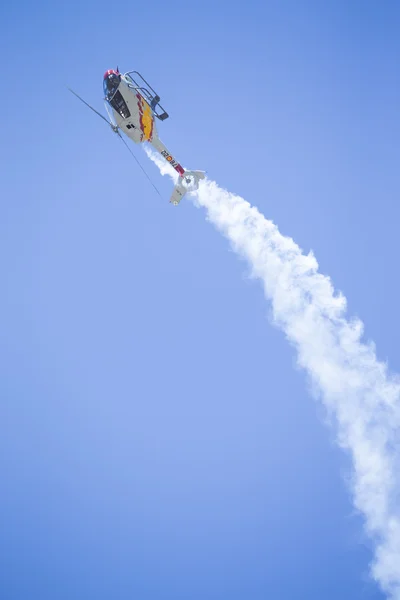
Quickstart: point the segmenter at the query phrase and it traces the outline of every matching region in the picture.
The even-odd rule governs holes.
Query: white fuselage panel
[[[154,116],[149,104],[140,94],[137,90],[127,83],[122,76],[121,82],[115,95],[112,101],[113,104],[117,103],[120,98],[119,94],[121,95],[130,114],[129,116],[125,118],[125,107],[117,110],[115,106],[111,106],[114,118],[116,123],[129,138],[136,143],[140,143],[146,141],[150,142],[154,139],[158,138]]]

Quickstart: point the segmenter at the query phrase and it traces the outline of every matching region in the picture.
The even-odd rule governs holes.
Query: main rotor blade
[[[122,136],[118,130],[118,134],[120,138],[126,147],[137,163],[140,168],[143,172],[161,199],[163,197],[162,196],[160,192],[153,182],[152,181],[147,173],[133,152],[125,140]]]
[[[135,155],[122,136],[117,125],[115,125],[107,119],[99,112],[95,109],[76,93],[70,87],[66,88],[72,93],[87,106],[94,112],[99,116],[112,128],[114,132],[116,132],[126,147],[129,152],[137,163],[140,168],[143,172],[159,196],[162,198],[161,194],[157,188],[151,180],[149,176]]]
[[[87,106],[99,116],[109,125],[110,125],[113,130],[115,131],[115,126],[99,112],[95,109],[82,98],[75,92],[70,88],[68,86],[68,90],[72,93],[79,99]]]

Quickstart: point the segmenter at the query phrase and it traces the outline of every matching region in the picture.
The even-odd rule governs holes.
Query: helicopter
[[[87,106],[102,118],[122,140],[148,178],[146,173],[120,133],[122,132],[130,139],[137,144],[147,142],[178,172],[178,180],[173,190],[170,201],[176,207],[186,193],[197,190],[201,179],[205,179],[205,171],[185,170],[180,163],[159,138],[156,126],[156,119],[163,121],[170,117],[160,103],[160,97],[138,71],[129,71],[123,74],[117,68],[106,71],[103,78],[103,87],[105,104],[109,120],[69,87],[68,89]],[[161,195],[156,187],[151,182],[156,191]]]

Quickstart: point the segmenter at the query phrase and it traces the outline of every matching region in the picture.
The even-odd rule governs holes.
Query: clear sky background
[[[367,573],[373,553],[348,492],[349,461],[335,446],[335,433],[325,425],[325,414],[312,397],[305,375],[296,368],[294,352],[271,322],[260,284],[250,280],[246,267],[187,199],[175,210],[168,202],[172,186],[137,147],[133,147],[166,200],[159,198],[116,136],[65,89],[67,84],[102,111],[102,73],[110,68],[141,71],[159,93],[171,118],[158,126],[161,138],[186,167],[203,169],[222,186],[247,198],[306,250],[314,250],[321,269],[348,298],[350,312],[366,323],[366,338],[376,341],[378,356],[399,372],[399,203],[400,5],[394,1],[249,1],[245,3],[109,2],[32,3],[25,1],[0,6],[2,73],[0,80],[1,126],[0,262],[2,284],[0,354],[0,597],[5,600],[201,599],[216,600],[306,599],[379,600],[383,597]]]

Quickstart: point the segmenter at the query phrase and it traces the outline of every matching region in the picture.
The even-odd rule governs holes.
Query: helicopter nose
[[[119,86],[121,79],[121,75],[114,70],[109,70],[105,72],[103,80],[103,87],[104,93],[106,98],[109,99],[114,96]]]
[[[114,70],[111,69],[106,71],[103,78],[104,80],[108,78],[109,75],[113,74],[117,74],[115,70]]]

